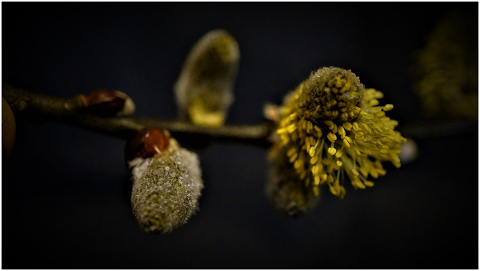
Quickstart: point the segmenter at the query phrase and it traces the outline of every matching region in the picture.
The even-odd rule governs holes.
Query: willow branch
[[[23,90],[4,84],[3,86],[2,95],[12,108],[15,114],[35,122],[45,122],[49,121],[58,122],[77,127],[94,132],[123,139],[128,139],[140,130],[146,127],[157,127],[169,131],[176,138],[181,140],[198,141],[207,141],[211,140],[226,141],[230,141],[242,143],[249,143],[262,146],[267,146],[270,144],[269,137],[274,128],[273,123],[266,123],[255,125],[227,125],[219,127],[206,127],[200,126],[187,122],[175,120],[165,120],[143,117],[100,117],[82,112],[82,104],[79,96],[67,99],[49,96]]]
[[[145,127],[156,127],[169,131],[173,136],[181,141],[186,141],[192,144],[196,142],[208,142],[212,140],[254,144],[263,147],[268,147],[271,143],[271,135],[275,128],[274,124],[270,122],[254,125],[226,125],[219,127],[208,127],[200,126],[187,122],[175,120],[165,120],[143,117],[100,117],[83,112],[80,96],[76,96],[68,99],[49,96],[23,90],[4,84],[3,86],[2,95],[18,117],[41,123],[50,121],[58,122],[77,127],[97,133],[123,139],[128,139]],[[476,131],[477,126],[470,122],[453,122],[437,124],[412,124],[404,125],[398,129],[404,137],[419,138],[430,138]]]

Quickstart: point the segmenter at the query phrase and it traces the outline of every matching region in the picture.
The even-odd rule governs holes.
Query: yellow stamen
[[[340,193],[339,197],[341,200],[345,197],[346,191],[344,187],[342,186],[340,186]]]
[[[330,191],[333,195],[337,195],[337,192],[334,186],[332,185],[329,186]]]
[[[307,124],[307,133],[311,133],[309,132],[313,129],[313,125],[312,122],[308,121]]]
[[[353,129],[354,131],[358,131],[359,129],[358,123],[356,122],[354,122],[353,125]]]
[[[303,160],[299,159],[296,161],[295,160],[294,167],[295,169],[299,169],[302,165],[303,164]]]
[[[394,106],[391,104],[386,104],[383,109],[384,111],[388,111],[392,110]]]
[[[370,181],[366,180],[367,181],[364,181],[365,186],[369,187],[373,187],[374,185],[374,183]]]
[[[378,178],[379,175],[378,174],[376,170],[375,169],[371,169],[370,173],[374,178]]]
[[[290,133],[294,132],[297,128],[298,127],[294,124],[296,123],[294,123],[290,125],[286,128],[289,133]]]
[[[336,135],[330,132],[327,136],[327,137],[331,142],[335,142],[337,138]]]
[[[343,139],[346,134],[345,129],[341,126],[339,127],[338,128],[338,133]]]
[[[334,181],[333,177],[330,175],[327,177],[327,182],[329,183],[333,183]]]
[[[297,149],[294,147],[293,147],[289,149],[287,153],[287,156],[291,157],[292,156],[297,152]]]
[[[369,126],[363,123],[362,122],[362,126],[363,130],[364,130],[369,133],[371,133],[371,130]]]
[[[336,124],[334,124],[329,128],[334,132],[332,133],[337,133],[337,130],[338,128]]]
[[[320,177],[319,176],[315,176],[314,179],[314,183],[315,185],[319,185],[320,183]]]
[[[367,166],[364,166],[359,168],[361,174],[365,177],[369,176],[368,175],[368,171],[366,167]]]
[[[357,178],[355,178],[352,182],[353,185],[358,188],[364,189],[366,188],[364,184]]]
[[[364,137],[363,133],[362,133],[358,132],[360,133],[355,134],[355,138],[360,140],[364,139]]]
[[[322,173],[321,179],[324,181],[326,181],[328,177],[328,176],[325,172],[323,175]]]
[[[341,125],[348,131],[350,131],[352,128],[352,124],[349,122],[345,122]]]
[[[302,171],[301,175],[300,173],[300,178],[301,180],[305,179],[307,171],[306,173],[306,171]],[[306,182],[309,182],[309,180],[306,180]]]
[[[290,158],[289,160],[291,164],[292,163],[297,159],[298,155],[298,154],[296,151]]]

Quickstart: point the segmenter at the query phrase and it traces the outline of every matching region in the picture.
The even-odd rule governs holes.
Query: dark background
[[[17,142],[11,157],[2,167],[2,268],[335,268],[478,268],[478,132],[416,141],[421,149],[419,159],[398,169],[386,164],[387,175],[377,180],[374,188],[356,191],[348,184],[346,198],[341,201],[323,189],[321,204],[310,214],[296,220],[277,213],[264,194],[265,175],[267,171],[266,150],[254,146],[219,143],[197,152],[200,156],[205,187],[200,202],[200,211],[185,225],[168,235],[150,236],[140,230],[132,214],[130,203],[131,184],[123,159],[123,141],[55,123],[48,123],[40,127],[27,123],[17,123]],[[51,95],[67,97],[101,88],[122,90],[132,97],[137,106],[136,115],[171,119],[177,117],[172,88],[191,46],[205,33],[216,28],[226,29],[238,40],[241,53],[240,67],[235,86],[235,98],[227,122],[233,124],[255,124],[264,121],[261,113],[264,102],[280,102],[282,97],[315,70],[324,66],[338,66],[354,71],[366,86],[382,90],[386,96],[380,103],[394,103],[395,109],[388,115],[404,124],[422,120],[419,100],[412,92],[412,80],[409,72],[415,50],[424,47],[427,35],[447,11],[461,7],[478,15],[478,3],[143,3],[4,3],[2,7],[2,80],[14,86]]]

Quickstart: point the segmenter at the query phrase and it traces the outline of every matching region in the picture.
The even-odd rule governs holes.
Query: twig
[[[82,104],[79,96],[68,99],[53,97],[39,94],[15,88],[4,83],[3,88],[2,95],[12,108],[16,115],[38,122],[43,122],[50,121],[59,122],[102,134],[124,139],[128,139],[141,129],[152,126],[160,128],[168,131],[176,138],[180,140],[200,141],[202,142],[209,141],[213,139],[223,141],[231,141],[243,143],[249,143],[260,146],[266,146],[270,145],[269,138],[274,128],[273,123],[265,123],[257,125],[227,125],[219,127],[205,127],[186,122],[174,120],[164,120],[142,117],[111,117],[107,118],[95,116],[82,111]]]
[[[202,146],[213,140],[254,144],[263,147],[271,146],[271,135],[275,128],[274,124],[270,122],[254,125],[226,125],[219,127],[205,127],[182,121],[174,120],[165,120],[143,117],[100,117],[89,114],[83,111],[83,106],[79,95],[69,99],[48,96],[23,90],[4,84],[2,94],[17,116],[41,123],[48,121],[59,122],[98,133],[123,139],[128,139],[140,130],[146,127],[157,127],[169,131],[173,136],[181,141],[185,141],[196,146]],[[403,136],[418,139],[440,137],[477,131],[477,123],[467,122],[450,122],[438,124],[421,123],[402,125],[399,129]]]

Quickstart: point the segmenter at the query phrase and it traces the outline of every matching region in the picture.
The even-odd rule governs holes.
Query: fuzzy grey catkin
[[[175,94],[179,112],[180,119],[188,119],[197,125],[210,126],[219,126],[223,124],[228,110],[233,101],[233,92],[234,82],[237,72],[240,53],[237,42],[229,33],[221,29],[211,31],[204,35],[192,48],[186,60],[179,78],[174,87]]]
[[[153,234],[168,233],[186,223],[189,218],[198,208],[198,200],[201,195],[201,191],[203,187],[201,176],[201,172],[197,155],[180,147],[176,144],[171,144],[166,152],[146,159],[140,158],[136,158],[129,163],[132,168],[133,186],[131,200],[133,212],[140,226],[145,232]]]

